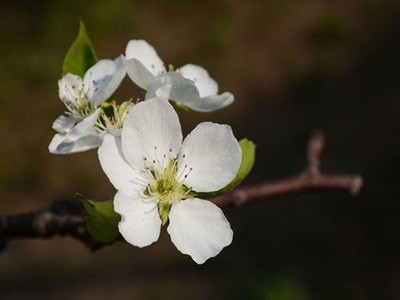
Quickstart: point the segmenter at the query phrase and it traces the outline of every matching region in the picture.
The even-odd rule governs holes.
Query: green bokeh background
[[[123,53],[129,39],[142,38],[153,44],[165,62],[178,67],[189,62],[204,66],[220,84],[221,91],[231,91],[236,97],[235,103],[225,110],[209,114],[179,112],[186,134],[199,122],[209,120],[232,125],[237,138],[250,138],[258,145],[256,166],[245,184],[281,178],[298,172],[304,165],[304,145],[313,129],[322,129],[327,137],[327,148],[322,158],[324,171],[336,173],[361,173],[365,178],[365,186],[358,198],[338,193],[318,193],[295,195],[262,202],[226,212],[235,233],[234,242],[216,258],[199,267],[175,249],[165,230],[157,243],[143,250],[120,242],[93,254],[78,242],[69,238],[11,241],[0,256],[0,299],[217,299],[261,299],[284,300],[327,299],[400,299],[400,201],[399,197],[400,165],[400,75],[400,6],[398,1],[328,1],[262,0],[237,1],[185,0],[131,1],[123,0],[105,1],[44,1],[0,0],[0,214],[25,212],[47,206],[53,199],[72,196],[76,191],[91,199],[111,198],[115,191],[100,168],[95,151],[67,156],[55,156],[48,153],[47,146],[53,134],[51,123],[65,109],[58,97],[57,81],[60,77],[63,57],[77,33],[80,18],[84,21],[100,58],[113,58]],[[118,100],[144,96],[127,79],[117,93]]]

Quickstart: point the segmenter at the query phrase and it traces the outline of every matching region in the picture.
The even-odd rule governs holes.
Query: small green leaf
[[[81,21],[78,35],[73,43],[69,49],[64,59],[62,70],[62,75],[70,73],[83,77],[86,71],[97,62],[97,56],[95,52],[94,48],[88,36],[84,23]]]
[[[242,159],[240,167],[234,179],[225,187],[217,191],[206,193],[199,193],[196,195],[200,198],[210,198],[218,196],[224,194],[228,192],[241,183],[248,175],[253,167],[255,160],[255,144],[251,141],[247,139],[242,139],[239,143],[242,150]]]
[[[108,243],[114,240],[119,234],[118,227],[118,223],[120,220],[120,216],[114,211],[113,206],[113,202],[109,200],[99,202],[95,202],[87,199],[81,198],[84,206],[88,214],[86,221],[87,228],[90,234],[96,239],[102,242]]]

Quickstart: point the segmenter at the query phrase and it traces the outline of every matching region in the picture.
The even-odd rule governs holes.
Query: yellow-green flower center
[[[104,102],[101,104],[102,112],[100,116],[99,120],[97,124],[99,128],[103,130],[110,129],[122,129],[129,107],[134,104],[132,104],[132,100],[124,101],[121,105],[117,105],[115,101],[109,102]]]
[[[75,98],[75,102],[70,102],[65,104],[71,114],[80,122],[81,121],[94,112],[96,108],[95,107],[92,103],[87,100],[82,90],[78,92],[76,92],[77,97]]]
[[[167,222],[170,209],[172,204],[177,201],[182,200],[187,198],[188,196],[189,189],[179,180],[176,159],[170,159],[165,169],[161,172],[153,171],[154,170],[149,171],[152,179],[143,193],[148,196],[156,199],[158,203],[158,209],[161,220],[163,225]]]

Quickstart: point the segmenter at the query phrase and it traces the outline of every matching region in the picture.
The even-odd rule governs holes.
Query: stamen
[[[158,147],[156,146],[154,146],[154,157],[153,164],[157,164],[155,166],[156,169],[160,171],[165,168],[165,165],[163,160],[161,159],[160,158],[158,154]]]
[[[137,184],[141,186],[145,187],[147,186],[149,181],[147,175],[146,177],[147,173],[146,175],[142,173],[137,173],[141,176],[136,176],[131,180],[129,181],[135,184]]]
[[[188,196],[190,193],[190,191],[191,193],[193,189],[191,188],[193,187],[189,187],[187,191],[184,193],[184,195],[185,199],[187,195]]]
[[[180,169],[179,172],[177,175],[177,180],[181,181],[182,179],[182,175],[183,177],[188,166],[186,163],[181,171]]]

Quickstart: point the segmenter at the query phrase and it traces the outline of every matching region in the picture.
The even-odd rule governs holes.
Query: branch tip
[[[362,187],[363,187],[364,183],[364,181],[362,177],[358,175],[355,175],[352,181],[352,186],[350,190],[350,194],[353,196],[357,196],[360,192]]]
[[[318,174],[320,171],[320,157],[325,145],[325,138],[323,132],[320,130],[315,130],[311,135],[308,142],[307,147],[306,157],[307,159],[307,171],[311,174]]]

